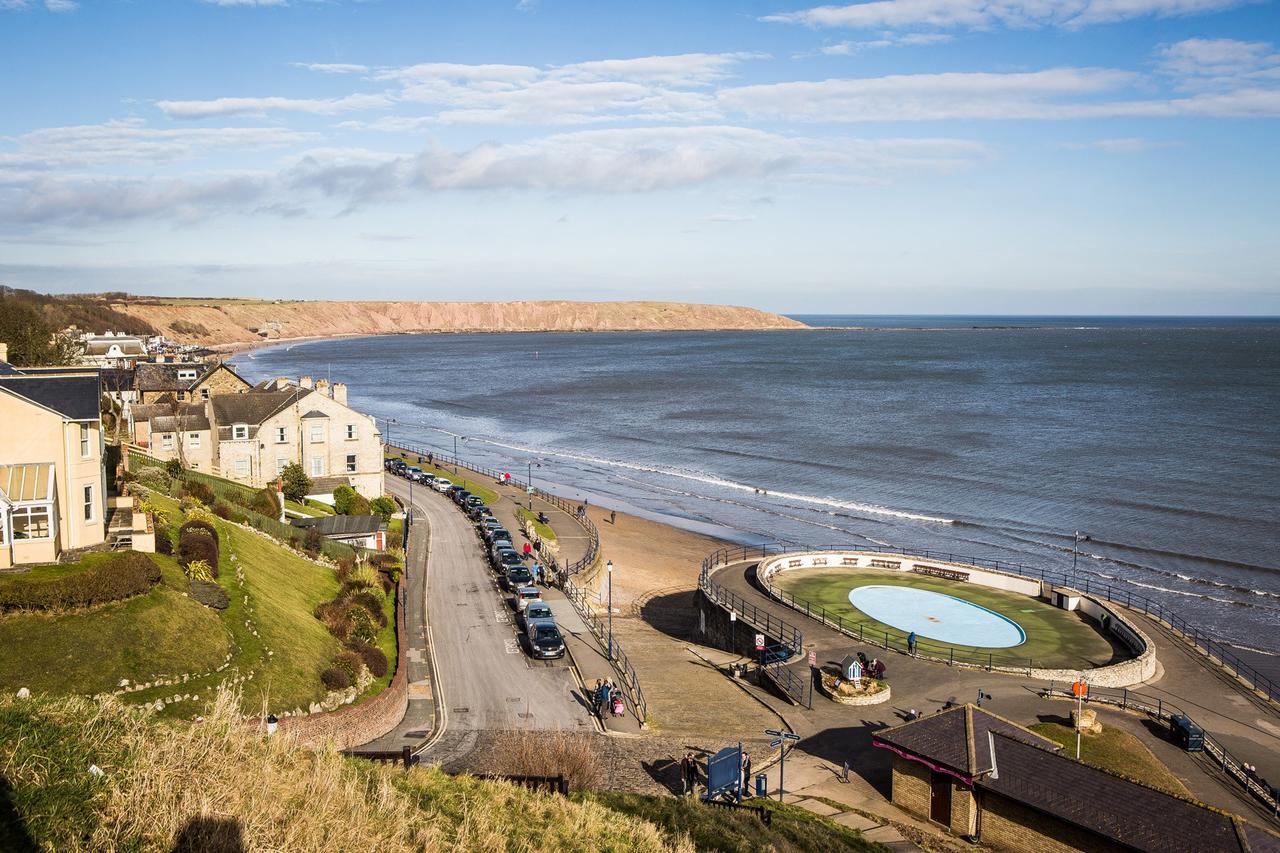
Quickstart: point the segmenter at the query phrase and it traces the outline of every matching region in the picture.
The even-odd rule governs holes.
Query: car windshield
[[[539,627],[536,631],[536,639],[547,641],[557,641],[560,639],[557,629],[550,627]]]
[[[541,618],[547,618],[552,617],[552,610],[548,607],[530,607],[526,610],[528,618],[532,619]]]

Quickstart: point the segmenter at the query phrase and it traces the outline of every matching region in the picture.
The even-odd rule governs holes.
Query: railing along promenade
[[[921,558],[998,571],[1073,589],[1141,613],[1160,624],[1268,700],[1280,703],[1280,684],[1245,662],[1221,642],[1207,635],[1163,604],[1126,588],[1096,582],[1085,576],[1072,576],[1067,573],[1003,560],[980,558],[935,550],[867,545],[801,546],[791,544],[768,543],[719,549],[703,559],[699,585],[707,596],[723,606],[749,608],[738,611],[740,616],[765,629],[770,625],[790,626],[756,608],[714,582],[710,573],[724,565],[786,554],[844,550]],[[785,604],[850,636],[883,648],[907,651],[906,638],[898,632],[868,629],[856,620],[843,617],[779,591],[772,591]],[[976,654],[972,650],[939,646],[939,654],[929,655],[944,661],[988,668],[1006,665],[992,654]],[[1016,659],[1016,668],[1032,669],[1032,660]],[[922,640],[917,646],[917,655],[938,644],[925,645]],[[802,646],[798,643],[792,647],[798,651]],[[757,621],[747,614],[757,614]],[[791,628],[799,638],[800,631]]]
[[[577,512],[578,504],[534,486],[533,495],[569,515],[587,532],[588,542],[584,556],[562,566],[556,556],[544,551],[539,553],[539,559],[548,570],[548,577],[559,577],[563,591],[608,656],[612,650],[611,664],[629,695],[629,705],[642,726],[647,718],[647,703],[636,671],[616,638],[610,643],[605,622],[594,609],[593,602],[598,602],[599,596],[575,582],[574,578],[598,564],[600,558],[599,533],[597,526],[586,514]],[[426,459],[429,455],[439,467],[460,468],[502,484],[528,490],[529,486],[509,473],[464,462],[448,454],[441,454],[406,442],[385,445]],[[510,476],[509,480],[504,479],[504,474]]]
[[[1280,803],[1272,790],[1263,785],[1257,776],[1244,771],[1244,762],[1238,759],[1219,741],[1208,732],[1202,730],[1204,751],[1213,761],[1214,765],[1243,788],[1275,817],[1280,817]],[[1103,689],[1090,687],[1083,703],[1103,703],[1129,710],[1143,712],[1161,723],[1168,723],[1170,717],[1179,714],[1189,717],[1187,713],[1174,703],[1161,698],[1126,689]],[[1039,688],[1038,692],[1048,698],[1059,698],[1076,701],[1070,685],[1053,682],[1046,688]]]

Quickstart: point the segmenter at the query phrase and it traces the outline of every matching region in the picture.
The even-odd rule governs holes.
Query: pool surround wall
[[[774,587],[773,580],[781,573],[809,568],[871,569],[912,574],[919,568],[966,573],[969,583],[1052,601],[1055,587],[1052,583],[967,564],[925,559],[911,556],[849,550],[845,551],[811,551],[786,553],[761,561],[757,568],[757,579],[767,594],[784,605],[791,606]],[[1079,610],[1100,626],[1104,615],[1109,619],[1111,633],[1127,647],[1134,657],[1122,662],[1088,670],[1085,679],[1093,686],[1116,688],[1128,687],[1148,681],[1156,675],[1158,666],[1152,641],[1120,609],[1112,604],[1073,590],[1073,595],[1079,595]],[[993,671],[1013,673],[1048,681],[1074,681],[1082,672],[1077,669],[1046,669],[995,665]],[[828,620],[810,614],[808,616],[850,636],[854,634]],[[987,669],[983,666],[934,658],[953,665]],[[933,571],[919,573],[937,577]],[[954,581],[959,586],[967,581]]]

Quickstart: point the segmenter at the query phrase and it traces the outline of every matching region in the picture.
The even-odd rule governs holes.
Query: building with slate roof
[[[333,515],[331,516],[299,518],[291,520],[291,525],[304,529],[315,529],[326,538],[356,547],[382,551],[386,543],[386,526],[380,517],[373,515]]]
[[[197,402],[207,400],[213,395],[235,393],[249,390],[251,386],[226,363],[178,362],[162,361],[137,364],[134,371],[135,385],[139,402],[146,404],[156,402],[166,396],[177,402]]]
[[[56,561],[61,551],[101,545],[106,539],[106,478],[100,408],[101,391],[99,374],[95,368],[9,368],[0,372],[0,489],[0,568]]]
[[[892,801],[908,811],[996,849],[1065,852],[1072,851],[1143,851],[1147,853],[1280,853],[1280,836],[1226,813],[1089,766],[1063,754],[1058,744],[979,707],[964,705],[875,733],[872,744],[892,753]]]

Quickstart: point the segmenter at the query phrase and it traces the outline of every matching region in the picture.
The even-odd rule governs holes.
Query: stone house
[[[135,369],[135,385],[139,402],[143,404],[157,403],[166,396],[177,403],[206,401],[215,394],[237,393],[249,390],[251,385],[226,364],[221,362],[212,364],[185,361],[173,362],[139,363]]]
[[[107,538],[107,502],[103,439],[100,415],[101,383],[96,369],[42,371],[38,369],[17,369],[6,363],[2,344],[0,349],[0,567],[56,561],[61,551],[101,545]]]
[[[134,404],[131,409],[134,444],[161,460],[177,459],[184,467],[208,473],[213,470],[214,445],[207,403],[180,403],[164,400],[153,404]]]
[[[346,405],[346,386],[338,382],[331,389],[324,379],[314,384],[305,376],[297,385],[279,380],[240,394],[214,395],[209,402],[216,474],[259,488],[276,479],[287,464],[297,461],[313,480],[338,476],[367,498],[381,496],[383,475],[381,437],[373,417],[356,412]]]
[[[1280,837],[1226,813],[1086,765],[1062,753],[1059,744],[974,705],[963,705],[873,734],[872,744],[892,753],[892,801],[907,811],[948,828],[952,833],[1000,850],[1035,850],[1049,853],[1143,851],[1147,853],[1197,853],[1280,849]]]

